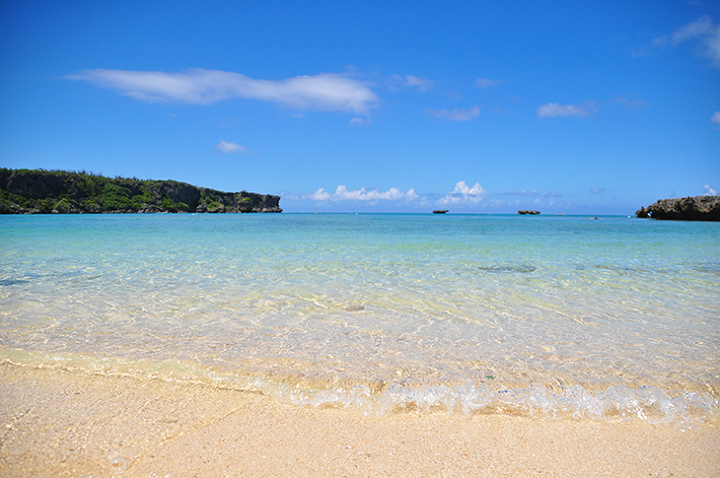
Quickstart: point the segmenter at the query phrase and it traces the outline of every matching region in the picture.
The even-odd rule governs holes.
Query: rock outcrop
[[[520,215],[539,215],[540,213],[540,211],[532,210],[519,210],[518,213]]]
[[[279,205],[280,197],[246,192],[224,192],[174,181],[140,180],[136,178],[111,178],[80,172],[34,170],[16,170],[0,168],[0,214],[47,213],[116,213],[171,212],[202,212],[217,213],[238,212],[242,213],[261,212],[281,212]]]
[[[665,199],[661,199],[646,208],[642,207],[635,213],[637,218],[649,218],[665,220],[710,221],[720,221],[720,196],[698,196],[692,197]]]

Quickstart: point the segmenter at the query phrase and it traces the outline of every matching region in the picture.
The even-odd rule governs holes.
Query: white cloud
[[[315,192],[308,196],[309,199],[320,201],[326,201],[330,199],[331,197],[329,193],[324,190],[324,188],[320,188],[319,190]]]
[[[539,194],[537,190],[532,190],[528,191],[522,190],[520,191],[512,191],[503,193],[503,195],[507,195],[528,196],[536,196]]]
[[[194,68],[175,73],[97,69],[85,70],[82,74],[67,76],[68,79],[84,80],[97,85],[121,91],[124,94],[140,100],[152,102],[176,102],[196,104],[209,104],[233,98],[244,98],[272,102],[291,108],[300,110],[307,109],[333,111],[349,111],[359,114],[365,114],[379,103],[378,96],[362,82],[337,74],[320,74],[313,76],[299,76],[278,81],[253,79],[238,73]]]
[[[486,193],[486,191],[477,183],[471,188],[463,181],[461,181],[456,184],[455,189],[444,197],[438,200],[437,203],[442,205],[455,204],[475,204],[482,200]]]
[[[562,193],[550,192],[540,192],[534,189],[533,190],[527,191],[523,190],[519,191],[511,191],[499,194],[505,196],[515,196],[532,197],[536,196],[544,198],[557,198],[562,197]]]
[[[648,107],[648,103],[636,97],[634,98],[629,98],[620,96],[616,98],[615,103],[617,104],[621,104],[625,107],[633,107],[637,109],[642,109]]]
[[[601,194],[607,190],[604,188],[591,188],[590,191],[593,194]]]
[[[560,105],[556,103],[549,103],[541,106],[537,110],[537,116],[541,118],[546,117],[571,116],[574,117],[586,117],[590,116],[590,106],[566,105]]]
[[[718,194],[719,193],[708,185],[704,185],[705,194],[708,195],[713,196],[717,196]]]
[[[704,16],[698,20],[690,23],[678,29],[671,35],[672,43],[674,45],[681,43],[689,39],[713,34],[715,28],[709,16]]]
[[[367,125],[372,124],[372,122],[370,118],[366,118],[354,117],[348,123],[352,126],[363,126]]]
[[[322,188],[315,192],[306,196],[308,199],[320,201],[343,201],[347,200],[358,201],[375,201],[384,200],[395,201],[406,200],[411,201],[417,199],[418,195],[415,192],[413,188],[404,193],[397,188],[391,188],[387,191],[369,190],[363,188],[356,190],[349,190],[343,185],[339,185],[334,194],[330,194]]]
[[[720,125],[720,111],[716,111],[710,119],[711,122],[715,123]]]
[[[475,86],[481,88],[488,88],[496,86],[500,84],[501,82],[499,81],[486,78],[478,78],[474,83]]]
[[[720,68],[720,23],[715,24],[709,16],[703,16],[699,20],[690,23],[678,29],[670,35],[666,35],[653,40],[653,45],[657,47],[661,47],[665,46],[669,43],[674,46],[687,41],[696,40],[700,41],[702,45],[701,53],[710,59],[714,67]]]
[[[219,152],[223,154],[240,153],[249,154],[248,147],[234,143],[221,140],[215,147]]]
[[[416,88],[419,91],[426,91],[432,88],[435,83],[431,80],[426,79],[410,75],[405,75],[403,79],[404,86]]]
[[[440,110],[436,110],[429,108],[425,110],[426,113],[438,118],[456,121],[468,121],[479,115],[480,111],[479,107],[476,106],[468,109],[460,109],[458,108],[451,110],[444,109]]]

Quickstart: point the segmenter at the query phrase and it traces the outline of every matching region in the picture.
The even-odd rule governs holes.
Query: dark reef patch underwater
[[[441,221],[428,214],[253,214],[115,214],[0,215],[3,246],[0,253],[0,361],[24,367],[56,368],[71,373],[182,383],[255,393],[279,402],[352,409],[372,414],[443,411],[458,415],[505,414],[596,420],[637,420],[685,425],[717,419],[720,394],[720,274],[720,223],[651,221],[605,216],[602,221],[588,221],[586,217],[445,215]]]

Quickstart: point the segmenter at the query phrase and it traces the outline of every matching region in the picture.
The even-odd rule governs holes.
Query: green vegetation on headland
[[[251,193],[244,191],[232,193],[197,187],[176,181],[142,180],[135,178],[110,178],[86,172],[55,171],[0,168],[0,214],[67,213],[142,213],[165,212],[202,212],[215,213],[238,212],[281,212],[279,205],[280,196]]]

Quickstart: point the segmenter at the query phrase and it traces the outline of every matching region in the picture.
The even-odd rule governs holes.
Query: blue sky
[[[715,193],[720,187],[720,5],[716,2],[661,2],[649,9],[647,2],[280,2],[268,1],[218,2],[65,2],[5,0],[0,6],[0,167],[88,170],[102,175],[176,180],[221,190],[280,194],[285,211],[328,211],[427,212],[438,207],[452,212],[506,213],[529,208],[555,214],[628,214],[661,198]]]

